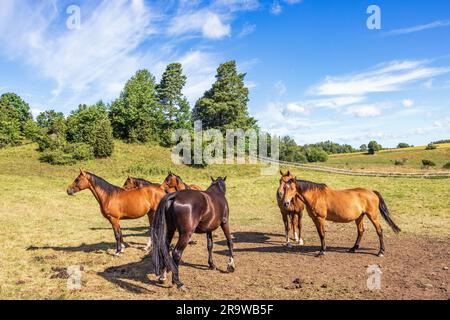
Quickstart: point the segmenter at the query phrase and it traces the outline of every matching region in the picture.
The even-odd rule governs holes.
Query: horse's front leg
[[[313,218],[315,225],[321,241],[321,249],[317,256],[321,256],[325,254],[326,250],[325,235],[325,219],[317,216]]]
[[[304,245],[304,240],[302,238],[302,213],[301,210],[297,216],[298,235],[298,244],[300,245]]]
[[[221,227],[227,240],[227,244],[229,251],[229,261],[228,266],[227,268],[228,272],[233,272],[235,271],[235,267],[233,249],[233,242],[229,228],[229,226],[228,222],[221,224]]]
[[[285,229],[285,246],[290,247],[291,247],[289,235],[289,218],[287,213],[283,212],[282,211],[282,216]]]
[[[115,218],[110,218],[110,222],[111,222],[114,233],[115,238],[116,242],[116,251],[115,255],[117,256],[121,253],[123,252],[122,241],[122,237],[120,227],[119,219]]]

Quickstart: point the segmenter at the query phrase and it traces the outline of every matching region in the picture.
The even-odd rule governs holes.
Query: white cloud
[[[308,115],[309,113],[308,109],[303,105],[299,103],[290,102],[292,103],[288,103],[286,109],[290,112],[299,114]]]
[[[373,117],[381,115],[381,113],[382,107],[379,105],[373,104],[370,104],[366,105],[355,105],[351,106],[346,109],[345,114],[352,115],[354,115],[358,117]]]
[[[283,81],[280,80],[276,82],[274,86],[275,90],[279,96],[284,95],[286,93],[287,89]]]
[[[405,99],[402,101],[402,105],[407,108],[409,108],[413,106],[414,104],[414,100],[410,99]]]
[[[246,23],[243,27],[239,34],[237,36],[238,38],[242,38],[254,32],[256,28],[256,26],[257,25],[253,24]]]
[[[278,1],[276,0],[272,3],[271,9],[271,13],[275,15],[279,15],[282,11],[282,7]]]
[[[450,117],[448,117],[441,120],[437,120],[433,123],[433,127],[436,128],[445,128],[450,127]]]
[[[337,96],[339,97],[335,97],[323,99],[317,99],[309,100],[305,103],[309,105],[309,106],[319,108],[317,107],[328,108],[337,109],[346,106],[354,104],[359,103],[366,99],[364,96]]]
[[[399,35],[413,33],[426,30],[443,27],[450,26],[450,20],[439,20],[430,23],[404,28],[392,30],[385,33],[387,35]]]
[[[335,77],[328,76],[323,82],[315,86],[310,90],[310,94],[322,96],[335,95],[364,95],[369,93],[399,91],[405,85],[416,81],[429,78],[449,72],[450,68],[436,67],[431,67],[427,66],[428,62],[424,61],[395,61],[392,62],[380,64],[369,70],[354,74]]]
[[[175,35],[175,36],[192,33],[201,33],[205,38],[214,39],[219,39],[230,35],[231,31],[231,26],[228,24],[223,22],[221,17],[216,13],[208,9],[201,9],[203,10],[194,11],[176,16],[171,21],[167,31],[168,31],[169,35]]]

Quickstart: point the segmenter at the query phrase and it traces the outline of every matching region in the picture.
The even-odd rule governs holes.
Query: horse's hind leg
[[[357,228],[357,233],[358,233],[356,241],[354,246],[350,249],[349,248],[349,252],[354,253],[359,247],[362,236],[364,232],[364,223],[363,221],[364,215],[361,215],[360,217],[355,220]]]
[[[228,222],[222,224],[221,227],[227,240],[227,244],[229,251],[229,261],[227,269],[230,272],[234,272],[235,268],[234,258],[233,251],[233,242],[230,231]]]
[[[176,230],[176,229],[173,225],[169,224],[168,224],[167,228],[166,241],[166,245],[168,249],[169,250],[174,234]],[[161,284],[162,283],[166,280],[167,276],[167,268],[165,268],[163,272],[160,276],[158,280]]]
[[[175,269],[173,273],[173,277],[172,280],[173,284],[176,284],[179,289],[184,289],[184,284],[180,281],[179,276],[179,265],[181,260],[182,254],[188,243],[192,234],[192,232],[188,233],[186,233],[180,234],[178,241],[172,253],[173,258],[175,263]]]
[[[383,257],[384,255],[385,248],[384,245],[383,233],[379,217],[378,213],[367,213],[367,215],[370,220],[373,224],[375,228],[379,238],[380,245],[380,249],[378,255],[379,257]]]
[[[208,261],[209,269],[211,270],[215,270],[216,268],[214,264],[212,255],[213,245],[213,241],[212,232],[208,232],[206,235],[207,237],[207,241],[208,257]]]

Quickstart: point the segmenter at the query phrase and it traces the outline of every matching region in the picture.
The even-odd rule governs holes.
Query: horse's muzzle
[[[75,194],[75,190],[73,188],[69,188],[67,189],[67,193],[69,196],[73,196]]]
[[[289,209],[290,203],[289,201],[285,201],[284,204],[285,209]]]

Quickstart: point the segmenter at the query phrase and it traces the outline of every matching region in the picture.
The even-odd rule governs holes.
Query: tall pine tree
[[[203,97],[198,100],[193,111],[193,116],[194,120],[201,120],[204,129],[215,128],[224,131],[225,129],[240,128],[245,130],[251,128],[256,128],[256,120],[249,116],[247,106],[249,100],[248,95],[249,93],[244,84],[245,73],[238,73],[236,69],[236,61],[229,61],[220,65],[217,70],[216,81],[210,90],[206,91]]]
[[[159,102],[165,117],[164,126],[162,134],[162,142],[166,145],[171,145],[171,136],[173,131],[180,128],[187,129],[192,128],[192,122],[190,109],[188,101],[182,94],[182,90],[186,83],[186,77],[182,72],[182,65],[179,63],[172,63],[167,66],[165,71],[162,76],[160,84],[156,87]]]

